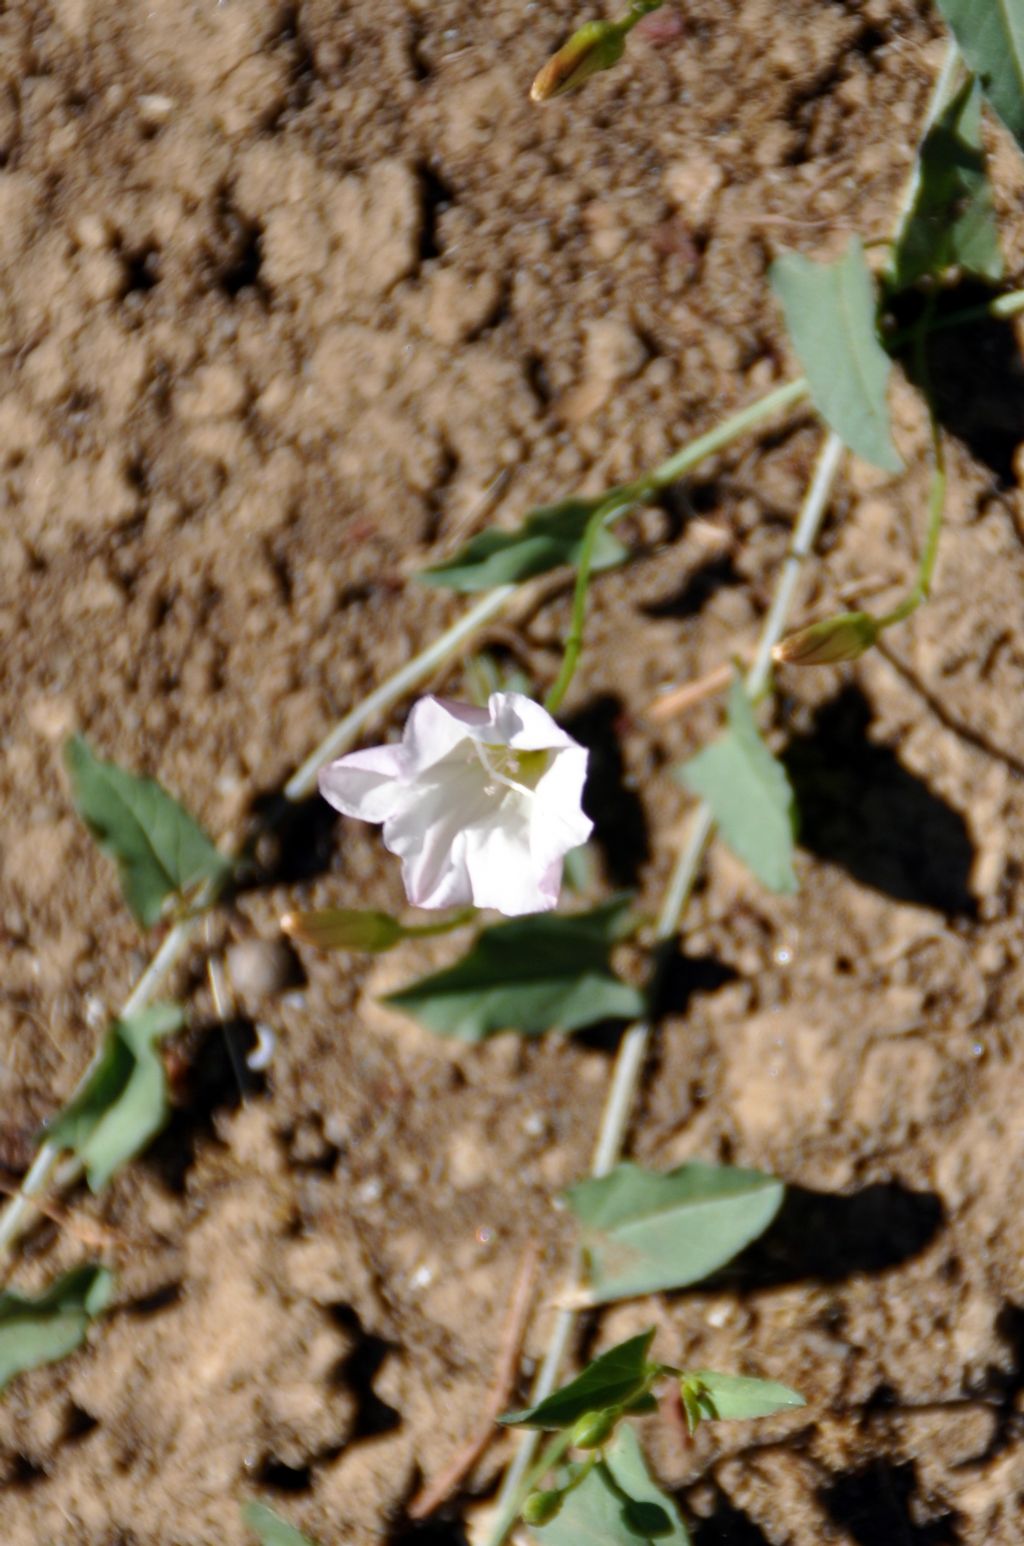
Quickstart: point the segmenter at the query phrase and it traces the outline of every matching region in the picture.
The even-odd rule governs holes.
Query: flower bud
[[[550,1522],[557,1514],[562,1506],[563,1498],[562,1492],[554,1490],[532,1492],[526,1499],[520,1513],[525,1524],[533,1526],[542,1526]]]
[[[705,1415],[701,1405],[701,1396],[702,1388],[699,1380],[693,1375],[684,1374],[680,1378],[679,1385],[680,1395],[690,1436],[694,1435]]]
[[[782,640],[773,650],[773,658],[780,664],[804,666],[842,663],[857,659],[874,645],[880,631],[877,621],[864,611],[839,614],[798,631]]]
[[[625,35],[621,26],[613,22],[597,20],[583,24],[545,64],[534,80],[530,93],[532,101],[540,103],[577,88],[593,74],[611,67],[620,60],[625,50]]]
[[[383,912],[353,909],[328,908],[321,910],[286,914],[279,920],[282,931],[294,939],[318,949],[376,952],[388,951],[403,938],[407,932],[397,920]]]
[[[574,1447],[584,1449],[595,1449],[602,1445],[614,1429],[617,1414],[606,1410],[587,1413],[577,1420],[572,1432],[572,1443]]]

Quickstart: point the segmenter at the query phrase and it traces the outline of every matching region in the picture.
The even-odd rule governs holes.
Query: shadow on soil
[[[944,1218],[940,1200],[934,1193],[913,1191],[896,1182],[872,1184],[851,1195],[836,1195],[790,1186],[778,1216],[763,1238],[741,1255],[737,1263],[709,1281],[720,1285],[737,1281],[747,1288],[776,1287],[807,1280],[838,1281],[858,1273],[880,1273],[899,1265],[919,1254],[933,1240]]]
[[[791,741],[783,758],[794,789],[800,817],[799,839],[802,846],[821,859],[840,865],[856,880],[897,900],[927,906],[955,915],[972,917],[976,906],[968,885],[974,853],[963,817],[903,766],[892,748],[872,743],[866,735],[872,718],[869,703],[860,689],[850,686],[818,710],[810,732]]]
[[[641,609],[643,615],[655,619],[687,619],[699,614],[707,603],[719,590],[744,584],[743,578],[736,568],[732,556],[725,554],[713,558],[688,576],[680,590],[644,605]]]
[[[273,885],[292,885],[310,881],[330,871],[336,848],[336,830],[341,820],[340,815],[317,794],[299,803],[291,804],[279,790],[257,796],[249,811],[252,855],[243,866],[235,889],[242,891]]]
[[[634,887],[650,855],[649,835],[643,806],[637,794],[625,783],[625,771],[617,734],[617,725],[624,711],[621,701],[610,695],[599,697],[565,722],[565,730],[591,752],[583,804],[586,813],[594,823],[593,842],[600,848],[611,883],[617,887]]]
[[[391,1432],[401,1425],[401,1413],[378,1396],[373,1383],[387,1357],[394,1349],[394,1344],[366,1331],[359,1316],[352,1306],[337,1302],[329,1308],[334,1322],[354,1339],[354,1347],[339,1364],[334,1373],[335,1384],[349,1391],[355,1397],[357,1405],[355,1420],[349,1443]]]
[[[141,1159],[141,1163],[155,1171],[172,1191],[181,1195],[200,1140],[215,1140],[214,1113],[236,1109],[245,1099],[262,1094],[267,1084],[262,1074],[250,1070],[245,1058],[258,1044],[253,1022],[241,1017],[230,1022],[201,1024],[174,1045],[173,1064],[167,1068],[173,1110],[169,1122]]]
[[[723,1498],[720,1498],[713,1514],[704,1519],[694,1521],[691,1531],[692,1546],[770,1546],[769,1539],[753,1521]]]
[[[386,1539],[385,1546],[469,1546],[469,1539],[463,1527],[458,1523],[435,1519],[404,1523]]]
[[[949,1514],[935,1519],[922,1518],[917,1498],[916,1469],[912,1463],[897,1464],[877,1459],[864,1468],[840,1476],[820,1496],[833,1522],[848,1533],[848,1538],[862,1546],[956,1546],[962,1540]]]
[[[979,316],[968,325],[932,332],[927,346],[926,365],[940,424],[964,443],[975,458],[992,471],[1002,484],[1014,485],[1013,458],[1024,416],[1024,365],[1012,323]],[[967,282],[943,294],[936,308],[936,320],[988,304],[996,292],[981,284]],[[897,324],[901,329],[913,326],[925,301],[913,294],[900,299],[895,310]],[[921,386],[912,347],[899,357],[910,380]]]

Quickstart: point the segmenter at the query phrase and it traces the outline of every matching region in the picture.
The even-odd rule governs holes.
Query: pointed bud
[[[701,1389],[699,1381],[692,1376],[684,1374],[680,1379],[679,1386],[681,1399],[690,1436],[693,1437],[703,1418],[704,1414],[701,1409],[700,1398]]]
[[[532,1526],[542,1526],[548,1523],[558,1514],[563,1502],[563,1494],[558,1490],[532,1492],[526,1499],[521,1510],[521,1516],[525,1524]]]
[[[594,1449],[600,1447],[607,1439],[614,1429],[618,1414],[606,1409],[585,1414],[577,1420],[572,1432],[572,1443],[574,1447],[582,1449]]]
[[[860,611],[839,614],[803,629],[782,640],[772,651],[776,662],[789,665],[806,666],[842,663],[856,660],[875,644],[880,630],[878,623],[867,613]]]
[[[280,925],[283,932],[298,941],[322,950],[338,950],[380,952],[389,950],[403,938],[407,932],[397,920],[382,912],[330,908],[317,911],[289,913],[281,918]]]
[[[619,24],[607,21],[591,21],[580,27],[570,38],[545,64],[534,80],[530,95],[534,102],[541,103],[575,89],[593,74],[611,67],[620,60],[625,50],[625,33]]]

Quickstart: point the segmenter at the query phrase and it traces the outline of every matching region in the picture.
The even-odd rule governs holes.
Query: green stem
[[[928,406],[934,463],[929,496],[927,526],[915,582],[905,599],[891,612],[878,619],[879,631],[905,621],[929,598],[937,559],[947,492],[947,474],[941,428],[937,418],[927,354],[927,340],[932,330],[931,325],[936,299],[932,297],[915,336],[915,363],[919,384]]]
[[[802,377],[782,385],[744,409],[724,420],[712,430],[682,448],[651,472],[619,492],[630,492],[634,503],[643,502],[688,474],[703,460],[726,448],[739,437],[771,415],[789,408],[807,397],[809,389],[807,379]]]
[[[983,320],[1010,320],[1024,311],[1024,290],[1016,290],[996,297],[991,301],[936,319],[930,314],[934,307],[930,309],[927,331],[930,336]],[[919,323],[895,333],[883,340],[887,351],[891,353],[910,341],[916,343],[923,325]]]
[[[553,714],[560,707],[577,668],[583,644],[587,596],[597,538],[602,528],[610,525],[631,508],[649,502],[660,492],[695,469],[701,462],[730,444],[764,419],[798,402],[808,394],[808,384],[803,377],[780,387],[724,421],[706,434],[691,442],[650,472],[632,482],[612,489],[590,515],[579,550],[571,620],[559,673],[545,700],[545,707]]]
[[[947,317],[929,321],[928,328],[930,334],[938,333],[982,320],[1009,320],[1024,311],[1024,290],[1015,290],[998,296],[988,302],[954,313]]]
[[[619,21],[617,25],[622,35],[627,33],[648,14],[660,8],[665,0],[633,0],[629,10]]]
[[[589,518],[579,552],[573,602],[570,630],[565,642],[563,658],[558,677],[545,698],[545,708],[553,715],[561,704],[574,675],[582,648],[586,613],[587,594],[596,542],[608,516],[618,509],[620,500],[602,502]]]
[[[403,926],[403,933],[405,938],[423,938],[447,934],[460,928],[471,922],[477,916],[477,907],[469,906],[458,911],[448,919],[428,924]]]
[[[566,1429],[561,1431],[543,1451],[537,1461],[529,1468],[515,1494],[506,1504],[495,1527],[497,1539],[503,1540],[516,1523],[526,1499],[538,1486],[549,1472],[555,1468],[571,1448],[572,1430]]]
[[[892,611],[876,620],[880,631],[906,620],[929,598],[938,554],[946,499],[947,477],[941,431],[933,413],[932,418],[932,436],[935,459],[929,497],[927,529],[914,585],[905,599]]]

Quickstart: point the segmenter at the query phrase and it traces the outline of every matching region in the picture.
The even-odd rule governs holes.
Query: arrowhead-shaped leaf
[[[130,773],[95,756],[81,736],[68,741],[65,752],[76,808],[104,851],[116,859],[125,898],[137,920],[146,927],[158,921],[168,895],[186,893],[200,883],[223,876],[231,867],[190,815],[154,780]]]
[[[41,1134],[46,1140],[77,1155],[85,1167],[91,1191],[98,1193],[119,1167],[143,1150],[163,1125],[169,1112],[165,1070],[156,1046],[160,1039],[180,1028],[184,1018],[182,1010],[174,1004],[155,1004],[128,1019],[115,1020],[110,1026],[97,1065],[81,1091]]]
[[[482,931],[466,955],[451,967],[428,976],[387,997],[386,1002],[404,1010],[435,1033],[474,1042],[506,1029],[533,1036],[549,1030],[572,1031],[605,1019],[630,1019],[644,1013],[643,993],[613,975],[608,961],[612,944],[623,935],[630,899],[619,897],[587,913],[568,915],[540,914],[517,919]]]
[[[1003,276],[1003,265],[981,134],[981,91],[973,77],[967,81],[929,130],[920,154],[920,182],[914,204],[893,257],[892,288],[901,291],[925,276],[938,277],[953,266],[982,279],[997,281]]]
[[[97,1266],[87,1266],[70,1270],[37,1296],[27,1296],[12,1290],[0,1292],[0,1390],[18,1373],[59,1360],[77,1348],[84,1341],[90,1320],[105,1308],[113,1291],[113,1276],[107,1269]]]
[[[980,79],[985,93],[995,110],[1024,149],[1024,0],[938,0],[939,9],[953,32],[967,65]]]
[[[845,257],[829,264],[819,264],[794,253],[785,253],[772,265],[771,282],[782,305],[790,338],[809,382],[811,399],[825,421],[849,449],[886,471],[899,472],[903,466],[892,440],[886,393],[890,361],[877,336],[877,301],[874,284],[859,239],[852,239]]]
[[[604,1458],[566,1498],[557,1516],[547,1525],[530,1531],[542,1546],[646,1546],[653,1541],[671,1546],[689,1546],[690,1537],[671,1498],[663,1492],[650,1477],[635,1432],[630,1424],[622,1424]]]
[[[584,533],[591,515],[607,500],[607,494],[590,499],[574,498],[532,511],[519,526],[512,531],[491,527],[473,537],[448,561],[420,572],[417,577],[425,583],[468,593],[521,582],[559,566],[575,564]],[[592,573],[613,567],[625,560],[628,551],[608,530],[598,532],[591,564]]]
[[[688,1389],[700,1418],[707,1420],[743,1420],[771,1416],[779,1411],[800,1408],[806,1404],[803,1397],[790,1388],[777,1382],[720,1373],[709,1370],[686,1371],[680,1384],[688,1388],[684,1392],[684,1404],[689,1411],[691,1404],[686,1398]]]
[[[577,1378],[533,1407],[504,1415],[498,1419],[504,1424],[551,1430],[560,1430],[572,1426],[581,1416],[623,1406],[643,1393],[652,1371],[647,1356],[655,1333],[653,1329],[618,1344],[589,1364]]]
[[[777,1179],[757,1171],[691,1162],[666,1173],[652,1172],[625,1162],[604,1177],[585,1180],[567,1192],[568,1205],[582,1226],[591,1302],[603,1303],[681,1287],[700,1281],[726,1264],[768,1227],[782,1202],[785,1186]]]
[[[692,758],[679,771],[683,782],[709,804],[724,841],[769,890],[791,894],[798,888],[793,867],[795,816],[795,799],[784,768],[763,742],[743,683],[737,678],[730,689],[727,732]]]
[[[257,1537],[261,1546],[316,1546],[312,1541],[266,1506],[256,1502],[248,1502],[242,1506],[243,1522]]]

